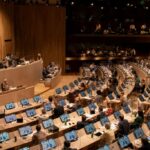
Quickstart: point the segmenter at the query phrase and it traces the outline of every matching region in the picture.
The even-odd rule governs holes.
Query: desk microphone
[[[5,115],[5,111],[6,111],[4,107],[4,113]]]
[[[15,143],[17,141],[17,137],[15,135],[14,140]]]

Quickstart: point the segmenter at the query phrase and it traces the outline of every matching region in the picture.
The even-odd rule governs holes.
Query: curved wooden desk
[[[0,83],[5,79],[3,78],[7,78],[9,85],[13,86],[24,85],[28,86],[33,85],[39,82],[42,77],[42,74],[43,64],[41,60],[37,61],[35,61],[29,64],[18,66],[13,68],[1,69],[0,70]]]

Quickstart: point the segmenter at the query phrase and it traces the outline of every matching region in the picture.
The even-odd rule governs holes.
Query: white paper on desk
[[[94,116],[90,114],[85,113],[87,114],[84,115],[88,118],[92,118]]]
[[[117,129],[116,128],[116,124],[114,123],[112,123],[110,128],[113,130]]]

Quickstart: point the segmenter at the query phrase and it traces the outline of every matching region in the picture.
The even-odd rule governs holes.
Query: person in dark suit
[[[64,114],[64,107],[59,105],[54,108],[52,117],[53,119],[59,117],[60,117],[60,115]]]
[[[142,145],[139,149],[138,147],[138,150],[149,150],[150,148],[150,143],[149,143],[147,138],[146,137],[142,137],[141,139]]]
[[[66,141],[64,141],[64,148],[63,146],[62,150],[78,150],[75,148],[71,148],[70,146],[70,142]]]
[[[82,115],[82,117],[81,121],[78,121],[76,125],[76,129],[80,129],[84,127],[84,126],[88,124],[88,122],[86,120],[86,116],[84,115]]]
[[[119,117],[118,129],[115,134],[116,139],[118,137],[120,137],[124,135],[128,135],[130,129],[130,125],[128,121],[129,120],[124,119],[124,117],[125,116],[121,115]]]
[[[2,83],[1,82],[1,87],[2,91],[8,91],[9,89],[9,85],[7,80],[6,77]]]

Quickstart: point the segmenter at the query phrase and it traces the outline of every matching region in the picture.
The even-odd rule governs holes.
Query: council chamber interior
[[[0,0],[0,150],[150,150],[150,0],[79,0]]]

